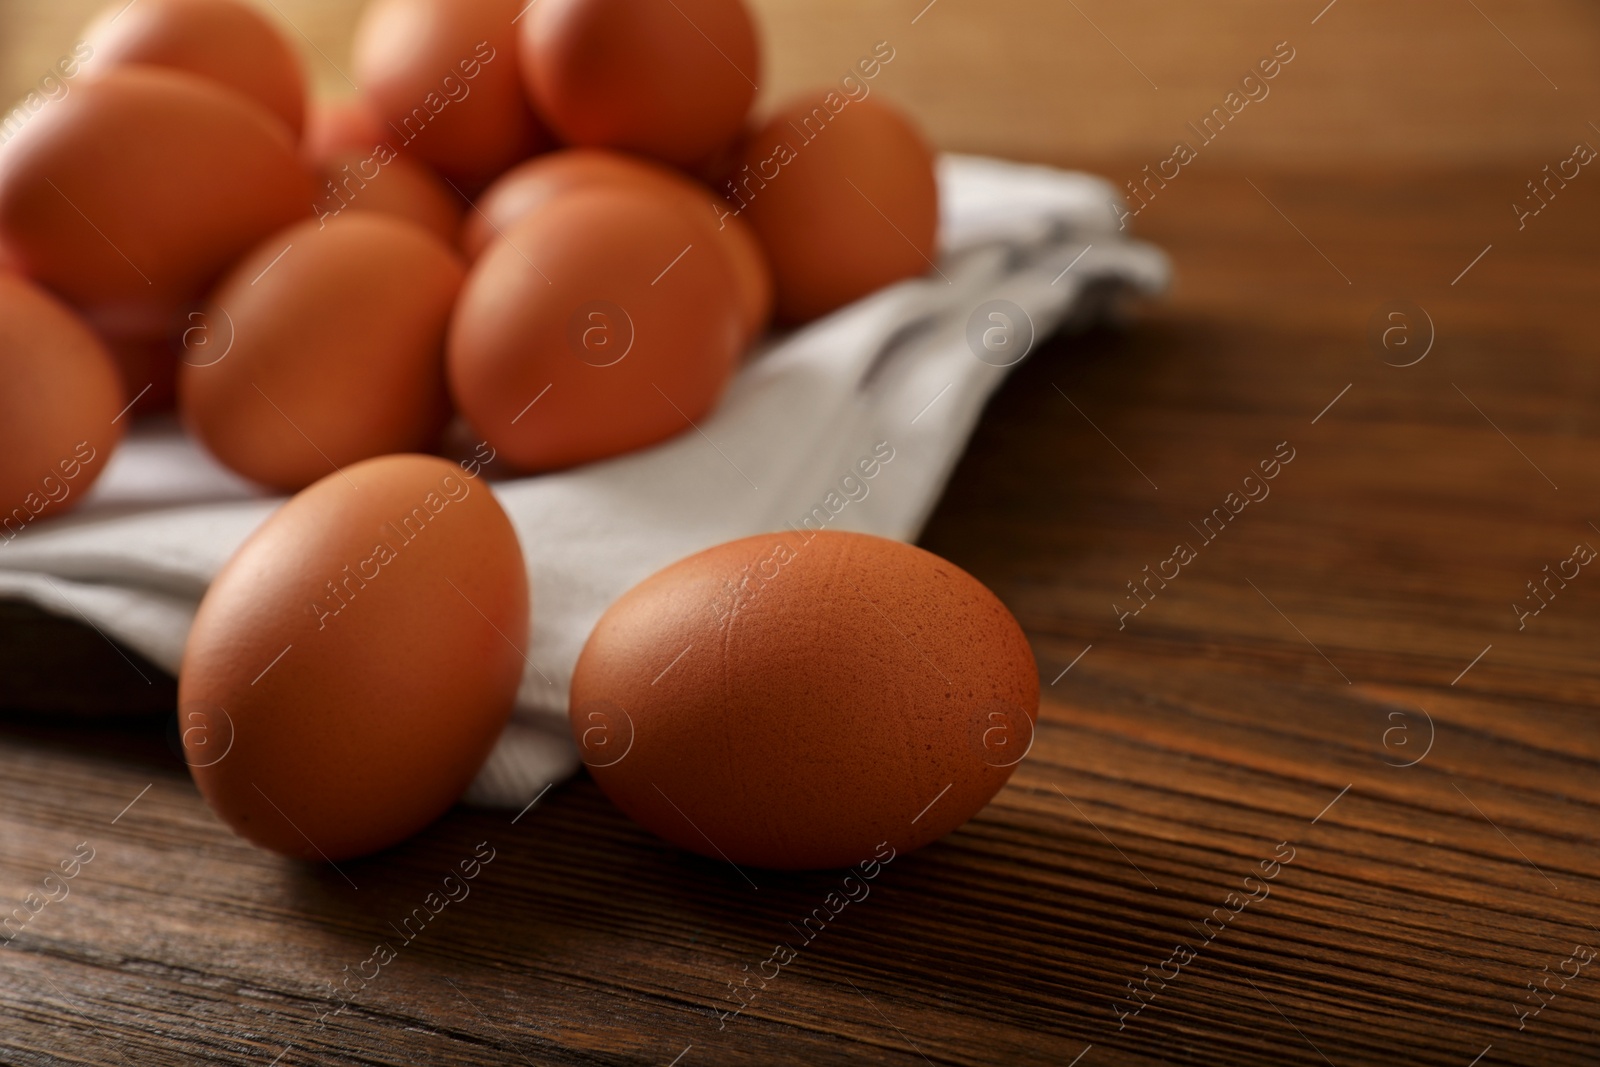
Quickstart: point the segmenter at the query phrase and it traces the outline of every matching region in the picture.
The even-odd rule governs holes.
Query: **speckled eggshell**
[[[693,852],[741,865],[785,869],[830,868],[863,861],[884,841],[901,853],[928,844],[966,822],[999,791],[1031,743],[1040,690],[1031,649],[1015,619],[987,587],[947,561],[908,544],[855,533],[786,531],[733,541],[681,560],[633,587],[601,617],[580,657],[572,684],[570,718],[575,740],[596,781],[620,808],[647,829]]]
[[[212,580],[190,632],[178,680],[184,756],[207,803],[236,833],[265,848],[302,859],[334,861],[377,851],[412,835],[442,814],[469,785],[506,723],[524,667],[530,595],[517,535],[487,485],[443,458],[398,454],[357,463],[308,487],[270,517]]]

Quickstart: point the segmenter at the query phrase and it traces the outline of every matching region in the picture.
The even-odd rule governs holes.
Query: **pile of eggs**
[[[219,462],[257,485],[292,494],[212,582],[191,631],[180,676],[180,726],[193,776],[212,807],[243,837],[286,854],[330,860],[386,848],[436,819],[469,785],[503,729],[529,659],[530,593],[517,533],[482,479],[485,455],[520,473],[560,469],[641,449],[684,431],[714,408],[751,344],[774,322],[795,326],[928,269],[936,250],[937,200],[932,151],[908,118],[869,94],[824,87],[749,121],[761,73],[756,27],[739,0],[372,0],[355,34],[348,99],[308,104],[298,55],[277,28],[244,0],[146,0],[106,11],[58,68],[59,97],[7,117],[0,161],[0,538],[71,508],[99,475],[131,417],[175,406],[184,426]],[[1000,787],[1031,732],[1038,692],[1032,657],[1013,618],[974,578],[911,546],[835,532],[733,543],[678,563],[625,596],[595,629],[572,686],[573,735],[605,790],[643,825],[695,851],[778,868],[849,864],[883,841],[914,848],[964,822]],[[894,54],[880,45],[847,79],[861,89]],[[448,441],[479,442],[473,461],[440,459]],[[723,602],[771,564],[759,598]]]

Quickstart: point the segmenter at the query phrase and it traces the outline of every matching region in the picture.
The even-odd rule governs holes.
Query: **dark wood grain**
[[[837,882],[835,874],[754,874],[754,890],[727,866],[680,854],[626,822],[585,777],[557,787],[525,818],[459,809],[405,847],[337,871],[287,862],[239,843],[209,814],[151,718],[110,725],[18,712],[5,719],[0,754],[0,901],[18,901],[82,840],[97,850],[62,902],[49,904],[0,955],[0,1059],[7,1063],[452,1064],[1079,1064],[1592,1064],[1600,1060],[1600,968],[1586,970],[1519,1031],[1516,1009],[1581,944],[1600,947],[1599,577],[1585,570],[1519,631],[1510,603],[1579,541],[1600,544],[1600,363],[1596,356],[1600,192],[1576,187],[1520,234],[1504,204],[1527,178],[1518,170],[1455,174],[1277,176],[1194,168],[1138,219],[1175,256],[1178,286],[1128,328],[1048,343],[995,398],[923,541],[994,587],[1032,638],[1047,696],[1034,750],[990,808],[947,840],[896,861],[734,1020],[729,992]],[[486,840],[497,852],[464,901],[449,906],[334,1018],[328,992],[454,864]],[[1436,345],[1415,367],[1386,367],[1366,339],[1371,314],[1395,296],[1416,300],[1437,324]],[[115,705],[147,687],[91,632],[59,669]],[[1294,460],[1208,545],[1191,529],[1284,441]],[[1199,544],[1196,558],[1121,630],[1112,604],[1182,541]],[[1209,941],[1195,928],[1285,848],[1294,858]],[[1179,942],[1198,953],[1119,1029],[1129,982],[1162,970]],[[8,665],[46,653],[62,631],[7,617]]]

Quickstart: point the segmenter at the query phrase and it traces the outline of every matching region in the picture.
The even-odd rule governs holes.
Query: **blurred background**
[[[751,0],[766,46],[761,105],[771,105],[799,88],[838,80],[879,41],[888,41],[896,56],[873,87],[910,109],[942,148],[1080,166],[1165,159],[1175,143],[1280,41],[1288,41],[1297,57],[1272,84],[1268,103],[1207,148],[1207,155],[1282,169],[1328,166],[1447,168],[1562,160],[1578,138],[1600,137],[1600,7],[1591,0],[1213,0],[783,0]],[[73,45],[90,17],[107,5],[97,0],[0,0],[0,98],[15,102]],[[258,0],[301,44],[308,75],[325,96],[349,93],[346,56],[360,0]]]

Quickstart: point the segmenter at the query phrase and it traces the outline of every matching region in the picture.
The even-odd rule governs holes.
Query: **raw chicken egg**
[[[775,282],[778,317],[789,322],[805,322],[854,301],[886,285],[933,271],[937,245],[938,203],[933,152],[908,117],[876,99],[851,99],[836,91],[809,94],[783,108],[750,137],[724,191],[737,215],[752,226],[770,262]]]
[[[96,329],[110,336],[160,337],[180,326],[180,314],[224,269],[264,236],[310,213],[311,185],[284,124],[255,102],[189,73],[128,65],[78,87],[34,117],[0,151],[0,237],[22,270],[74,303]]]
[[[130,64],[143,64],[185,71],[229,87],[258,102],[283,121],[295,138],[301,133],[305,108],[304,76],[297,54],[270,21],[252,5],[234,0],[120,0],[107,8],[86,31],[85,40],[94,53],[83,69],[91,75]]]
[[[674,198],[639,184],[567,193],[513,225],[473,266],[451,321],[447,364],[452,397],[473,428],[511,464],[534,472],[620,455],[686,431],[714,405],[732,374],[744,336],[739,302],[720,254]]]
[[[737,134],[747,114],[761,76],[759,45],[750,15],[741,0],[540,0],[524,17],[520,35],[522,70],[530,98],[554,131],[569,144],[623,148],[687,168],[706,161]]]
[[[469,785],[507,721],[524,668],[530,593],[516,532],[485,484],[444,459],[396,454],[353,464],[298,493],[257,530],[211,582],[190,631],[181,667],[178,692],[185,756],[205,801],[236,833],[265,848],[302,859],[335,861],[376,851],[409,837],[441,815]]]
[[[733,214],[728,205],[702,185],[676,171],[641,158],[607,150],[574,148],[549,153],[515,166],[487,189],[464,219],[460,241],[468,260],[476,259],[493,240],[523,218],[562,193],[581,189],[643,184],[682,201],[686,214],[704,230],[707,240],[724,252],[739,299],[747,337],[755,337],[765,328],[772,309],[772,279],[763,254],[750,228]]]
[[[325,220],[349,210],[378,212],[406,219],[424,228],[444,242],[454,245],[461,222],[461,198],[426,165],[395,153],[388,145],[379,145],[374,148],[332,154],[319,168],[321,198],[312,205],[319,218]]]
[[[1018,623],[992,592],[956,566],[914,546],[855,533],[790,530],[726,543],[675,563],[631,589],[602,615],[579,658],[571,686],[570,719],[574,738],[597,783],[627,815],[668,841],[716,860],[780,869],[841,867],[868,859],[883,842],[902,853],[936,840],[970,819],[995,795],[1030,746],[1040,692],[1034,659]],[[878,464],[894,456],[885,442],[861,464]]]
[[[764,332],[772,317],[775,293],[771,269],[764,252],[750,227],[730,213],[721,217],[717,237],[732,267],[736,294],[739,301],[746,340],[754,340]]]
[[[477,188],[514,163],[546,146],[548,139],[523,97],[515,52],[516,17],[522,4],[515,0],[374,0],[365,10],[357,28],[353,50],[355,78],[381,120],[394,130],[394,147],[409,151],[457,181]]]
[[[0,544],[13,538],[36,520],[67,511],[78,504],[102,472],[126,424],[123,393],[110,353],[84,322],[52,295],[14,274],[0,273],[0,432]]]
[[[315,166],[320,166],[336,155],[349,152],[359,152],[371,155],[379,144],[390,141],[396,135],[379,117],[367,101],[359,96],[314,102],[309,108],[301,147],[302,157]]]
[[[186,426],[230,469],[265,486],[294,491],[351,462],[386,453],[419,450],[433,446],[448,414],[443,367],[443,340],[464,269],[451,249],[414,224],[379,213],[353,212],[322,224],[311,220],[275,234],[242,260],[214,292],[192,329],[179,374],[179,404]]]

